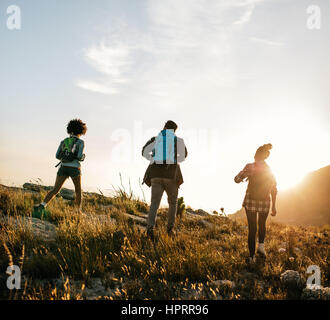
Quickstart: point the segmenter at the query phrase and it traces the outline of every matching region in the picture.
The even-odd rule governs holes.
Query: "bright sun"
[[[302,106],[294,109],[290,103],[288,103],[285,118],[282,113],[272,115],[272,124],[268,123],[263,131],[266,133],[264,137],[265,143],[270,141],[273,145],[270,156],[267,160],[277,180],[279,190],[284,190],[295,186],[301,182],[307,174],[329,164],[330,149],[327,146],[327,138],[329,134],[328,128],[320,125],[320,119],[310,111]]]
[[[288,169],[282,167],[278,168],[274,165],[273,164],[272,169],[272,170],[276,178],[279,190],[285,190],[293,187],[300,183],[301,181],[307,173],[306,169],[302,166]]]
[[[275,176],[277,181],[279,190],[284,190],[295,186],[301,182],[307,174],[326,165],[325,163],[325,159],[319,159],[317,156],[319,153],[321,147],[316,140],[312,141],[306,137],[306,139],[302,138],[299,140],[290,138],[290,135],[287,139],[281,139],[281,141],[275,141],[273,150],[271,151],[271,155],[268,161]]]
[[[313,144],[309,142],[307,148],[307,139],[296,140],[288,138],[289,139],[284,139],[280,142],[275,142],[268,163],[269,163],[277,181],[279,190],[284,190],[295,186],[301,182],[308,173],[322,167],[322,162],[314,156],[317,154],[317,143]],[[291,146],[294,142],[294,148]]]

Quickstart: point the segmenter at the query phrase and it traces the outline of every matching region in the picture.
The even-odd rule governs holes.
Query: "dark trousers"
[[[268,213],[261,213],[251,212],[246,210],[246,214],[248,222],[248,244],[250,255],[252,258],[254,256],[255,252],[256,243],[257,223],[258,225],[258,237],[259,243],[264,243],[265,235],[266,237],[266,222],[268,215]],[[258,215],[258,220],[257,218]]]

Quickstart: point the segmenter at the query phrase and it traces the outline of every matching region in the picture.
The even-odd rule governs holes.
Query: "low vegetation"
[[[280,275],[287,270],[296,270],[306,279],[306,268],[311,265],[319,265],[321,272],[321,282],[324,287],[329,286],[329,241],[330,227],[296,227],[269,222],[266,246],[268,254],[266,260],[259,258],[255,265],[247,265],[247,228],[245,220],[234,220],[222,215],[196,216],[186,213],[183,209],[177,221],[176,234],[173,238],[166,235],[166,209],[160,210],[157,222],[157,240],[153,242],[147,238],[143,226],[135,223],[128,215],[145,217],[149,205],[120,189],[113,198],[94,193],[85,195],[83,211],[87,214],[81,215],[74,210],[73,202],[57,198],[48,206],[52,216],[49,222],[56,226],[56,232],[53,237],[47,238],[35,233],[28,223],[14,224],[9,221],[25,217],[31,219],[31,207],[41,200],[46,191],[32,192],[0,187],[0,209],[2,218],[0,228],[0,299],[83,299],[92,297],[104,299],[288,299],[287,291],[280,282]],[[6,271],[9,264],[19,265],[22,273],[21,290],[9,290],[6,286]],[[100,290],[95,289],[95,279],[98,279]],[[95,292],[91,293],[94,285]]]

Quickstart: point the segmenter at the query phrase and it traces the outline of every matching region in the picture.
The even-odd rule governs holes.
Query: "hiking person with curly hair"
[[[34,213],[41,215],[44,213],[47,205],[60,191],[67,178],[71,177],[75,188],[75,203],[80,213],[81,210],[82,195],[81,182],[81,166],[80,162],[85,159],[84,148],[84,141],[80,139],[81,136],[86,134],[87,128],[86,124],[79,119],[73,119],[68,123],[67,128],[68,137],[61,141],[56,153],[56,158],[61,162],[55,167],[60,166],[58,170],[54,187],[46,196],[42,203],[34,207]]]
[[[266,257],[264,242],[266,234],[266,221],[269,213],[271,202],[272,204],[272,216],[276,216],[276,206],[277,184],[274,176],[265,160],[269,157],[272,146],[271,144],[265,144],[257,149],[254,158],[255,158],[255,162],[246,165],[242,171],[235,177],[234,182],[239,183],[244,181],[248,181],[247,191],[243,202],[243,206],[245,209],[248,222],[248,244],[250,256],[249,257],[249,262],[255,262],[256,232],[258,223],[258,238],[259,242],[257,251],[261,256]]]

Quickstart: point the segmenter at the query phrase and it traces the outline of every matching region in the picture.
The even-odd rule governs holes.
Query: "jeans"
[[[160,205],[161,200],[164,190],[167,194],[169,207],[168,212],[168,222],[167,229],[168,231],[172,230],[174,226],[176,213],[177,209],[178,185],[174,179],[162,178],[151,178],[151,202],[150,209],[148,217],[148,230],[153,229],[156,221],[157,211]]]

